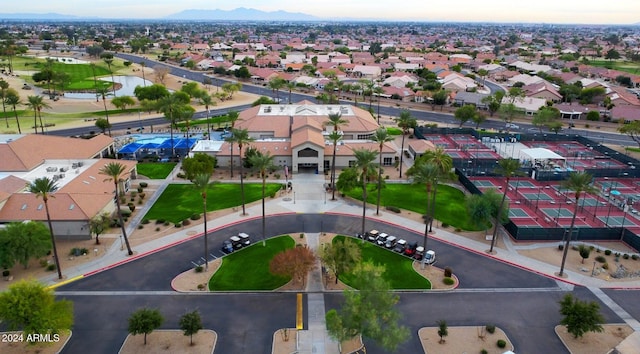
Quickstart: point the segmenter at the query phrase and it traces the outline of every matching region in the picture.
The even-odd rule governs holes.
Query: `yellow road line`
[[[85,276],[81,275],[78,275],[78,276],[68,279],[52,285],[48,286],[47,289],[52,289],[50,290],[56,289],[56,288],[67,284],[72,282],[83,278]]]
[[[303,297],[302,293],[297,293],[297,301],[296,322],[296,329],[301,330],[303,329]]]

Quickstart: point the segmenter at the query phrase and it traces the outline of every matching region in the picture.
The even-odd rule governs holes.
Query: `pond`
[[[142,78],[135,76],[114,76],[113,82],[119,83],[123,86],[115,92],[117,96],[134,96],[134,91],[137,86],[151,85],[154,84],[148,80],[143,80]],[[96,97],[95,93],[81,93],[65,92],[64,97],[74,99],[95,99]],[[112,82],[111,77],[104,77],[99,80],[107,81]],[[113,95],[112,91],[110,95]]]
[[[51,59],[60,62],[70,64],[87,64],[90,62],[88,61],[74,58],[70,57],[60,57],[49,56],[45,57],[38,57],[38,59]]]

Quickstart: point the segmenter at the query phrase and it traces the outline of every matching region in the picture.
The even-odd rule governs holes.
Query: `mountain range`
[[[185,21],[192,20],[196,21],[211,20],[236,21],[317,21],[323,19],[304,13],[294,13],[280,10],[270,12],[241,7],[231,10],[222,10],[218,9],[214,10],[189,9],[160,18],[154,20],[176,20]],[[0,13],[0,19],[5,20],[58,20],[76,21],[93,20],[108,20],[117,18],[86,17],[55,13]]]

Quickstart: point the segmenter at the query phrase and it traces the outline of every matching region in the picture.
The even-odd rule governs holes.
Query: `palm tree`
[[[54,197],[52,194],[58,190],[58,185],[47,177],[36,178],[32,183],[27,184],[27,188],[30,193],[34,193],[37,197],[41,197],[44,203],[48,226],[49,228],[52,245],[55,264],[59,279],[63,278],[62,276],[58,254],[49,210],[48,205],[48,201],[50,197]]]
[[[566,237],[560,269],[558,275],[562,277],[569,247],[574,228],[579,205],[579,199],[584,193],[593,194],[597,192],[597,190],[592,184],[592,175],[586,172],[574,172],[569,175],[569,178],[561,183],[562,187],[574,192],[574,209],[571,223],[569,231]]]
[[[373,89],[373,93],[377,94],[378,98],[377,103],[377,123],[380,124],[380,117],[381,119],[380,112],[380,106],[381,94],[384,93],[383,87],[377,86]]]
[[[120,193],[124,193],[123,191],[119,192],[119,186],[123,181],[123,176],[125,172],[125,166],[118,162],[112,162],[105,165],[99,170],[99,174],[105,175],[109,177],[105,181],[114,181],[116,208],[117,206],[117,212],[122,233],[127,249],[128,255],[132,255],[133,253],[130,246],[126,232],[125,226],[121,212],[120,207]]]
[[[204,230],[204,252],[205,266],[205,270],[208,270],[208,246],[207,223],[207,205],[206,201],[207,197],[207,191],[211,175],[207,173],[202,173],[196,175],[192,181],[196,189],[201,193],[203,204]]]
[[[377,192],[377,200],[376,215],[379,215],[380,201],[381,196],[383,163],[382,158],[382,151],[385,144],[387,142],[393,141],[394,139],[388,132],[385,127],[381,127],[376,130],[371,138],[375,142],[377,142],[379,146],[379,168]]]
[[[234,157],[233,150],[233,145],[235,141],[233,135],[233,133],[231,136],[226,139],[225,140],[230,143],[231,147],[230,162],[230,177],[233,178],[233,155]],[[231,131],[233,132],[235,125],[236,122],[239,118],[239,113],[236,111],[231,111],[226,114],[231,124]]]
[[[203,95],[199,97],[199,102],[200,104],[205,106],[206,111],[207,129],[207,136],[208,140],[211,140],[210,135],[210,130],[209,113],[210,115],[209,109],[211,106],[215,106],[215,102],[211,96],[211,95],[207,94],[203,94]]]
[[[331,166],[331,171],[330,182],[332,193],[332,200],[336,200],[335,195],[335,165],[337,145],[340,140],[341,140],[343,136],[340,132],[336,131],[332,131],[327,137],[332,142],[333,146],[333,152]]]
[[[190,122],[193,117],[195,110],[191,105],[185,104],[187,105],[180,105],[176,112],[176,121],[184,121],[186,126],[186,152],[184,156],[187,157],[190,150],[189,137]]]
[[[114,59],[113,59],[112,55],[110,55],[103,58],[104,62],[106,63],[111,74],[112,82],[113,93],[114,97],[117,97],[116,92],[116,87],[113,72],[111,69],[111,64],[112,64]]]
[[[279,94],[279,90],[285,85],[285,81],[279,77],[275,77],[268,82],[268,86],[276,95],[276,103],[280,104]]]
[[[426,162],[433,162],[438,168],[440,173],[434,184],[433,189],[431,205],[432,211],[431,215],[432,215],[429,226],[429,230],[431,233],[435,213],[436,199],[438,188],[438,184],[440,180],[455,180],[457,176],[452,172],[453,166],[453,161],[450,155],[449,156],[442,147],[437,147],[435,150],[426,152],[422,158]]]
[[[0,98],[2,101],[3,111],[5,118],[6,128],[9,128],[8,117],[6,113],[6,105],[7,91],[9,88],[9,83],[5,81],[2,79],[0,79]]]
[[[239,151],[239,156],[241,160],[240,165],[240,177],[242,209],[242,215],[246,215],[245,204],[244,181],[243,169],[242,154],[242,147],[255,140],[255,139],[250,137],[247,129],[237,129],[233,128],[232,131],[232,143],[234,142],[238,145]]]
[[[434,191],[434,184],[435,186],[441,173],[439,168],[434,162],[425,162],[421,161],[413,166],[407,173],[408,176],[412,177],[414,184],[420,184],[425,185],[427,194],[426,201],[426,212],[424,237],[423,244],[423,248],[426,250],[428,234],[431,223],[434,217],[435,210],[435,206],[430,204],[435,203],[432,199],[432,194]]]
[[[340,126],[349,122],[342,118],[341,113],[335,113],[333,114],[329,114],[328,117],[329,120],[324,122],[324,125],[333,127],[334,136],[329,138],[334,142],[333,146],[333,150],[330,181],[332,190],[332,200],[336,200],[335,197],[335,164],[337,144],[338,140],[336,135],[342,135],[339,134]]]
[[[260,153],[251,156],[249,160],[254,169],[258,171],[262,179],[262,228],[263,246],[266,245],[265,241],[266,237],[265,216],[265,195],[266,177],[269,170],[273,165],[273,161],[274,157],[268,151],[266,154]]]
[[[5,103],[8,105],[12,106],[16,121],[16,122],[18,129],[18,134],[22,134],[17,112],[17,106],[23,104],[18,93],[15,90],[11,89],[10,90],[9,89],[5,98]]]
[[[146,87],[145,69],[145,67],[146,65],[144,61],[142,61],[138,64],[142,67],[141,69],[143,81],[143,87]]]
[[[370,175],[370,171],[375,167],[374,160],[375,162],[376,152],[372,150],[362,149],[354,149],[353,152],[356,159],[354,167],[360,176],[362,184],[363,211],[362,214],[362,223],[361,234],[364,235],[365,231],[366,203],[367,205],[367,182]]]
[[[512,177],[517,174],[521,166],[521,162],[517,159],[510,158],[506,159],[500,159],[498,162],[499,167],[497,172],[506,178],[505,185],[503,189],[503,194],[499,209],[495,216],[495,222],[493,234],[489,251],[489,253],[493,252],[499,221],[500,216],[504,207],[504,205],[509,187],[509,182]]]
[[[173,130],[176,122],[179,117],[179,111],[181,110],[181,106],[188,104],[190,100],[189,96],[186,94],[180,94],[175,92],[171,94],[158,100],[158,110],[163,113],[165,117],[170,123],[170,137],[172,153],[172,157],[175,156],[175,148],[173,136]]]
[[[98,90],[97,80],[95,71],[95,67],[96,67],[95,63],[91,63],[89,64],[92,70],[94,85],[94,89],[96,92],[96,102],[100,101],[99,100],[99,94],[97,88]]]
[[[103,102],[105,114],[105,117],[108,123],[110,123],[109,120],[108,110],[106,102],[106,98],[109,94],[109,89],[105,87],[96,87],[95,89],[97,97],[101,97]],[[111,124],[108,125],[109,129],[109,136],[111,136]]]
[[[44,126],[42,122],[41,110],[46,108],[50,108],[49,104],[45,103],[42,96],[36,95],[38,96],[28,96],[28,101],[27,106],[34,111],[34,127],[36,135],[37,133],[37,123],[39,118],[41,130],[42,134],[44,134]]]
[[[403,159],[404,153],[404,149],[405,137],[409,130],[416,127],[417,123],[416,119],[412,117],[410,111],[403,109],[401,112],[399,117],[395,120],[398,127],[402,129],[402,139],[400,156],[399,171],[399,178],[402,178]]]
[[[289,81],[285,83],[286,88],[287,88],[289,93],[288,102],[290,105],[292,102],[292,90],[296,88],[296,83],[291,81]]]

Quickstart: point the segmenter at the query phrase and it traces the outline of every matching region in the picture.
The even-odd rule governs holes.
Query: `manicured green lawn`
[[[260,242],[254,238],[254,244],[244,249],[239,250],[224,257],[221,267],[216,272],[209,281],[209,290],[214,291],[264,290],[272,290],[284,285],[291,279],[288,277],[276,276],[270,273],[269,268],[269,263],[274,256],[284,250],[295,247],[295,242],[289,235],[268,239],[265,246]]]
[[[369,261],[379,265],[384,265],[386,269],[383,275],[384,279],[389,283],[392,289],[431,289],[431,282],[414,271],[412,266],[413,260],[409,258],[371,243],[349,237],[339,235],[334,238],[332,242],[347,239],[357,244],[361,251],[362,259],[363,262]],[[353,274],[342,274],[338,278],[346,284],[351,286],[353,279]]]
[[[145,176],[151,179],[165,179],[169,175],[176,165],[176,163],[138,163],[137,168],[138,174]]]
[[[176,223],[187,219],[194,214],[198,214],[202,213],[202,198],[200,194],[191,183],[187,184],[170,184],[147,213],[144,218],[151,220],[156,220],[160,219]],[[209,186],[207,193],[208,197],[207,202],[207,210],[210,211],[224,209],[236,206],[241,206],[241,199],[240,184],[232,183],[233,184],[214,183]],[[262,183],[256,183],[249,184],[245,183],[245,202],[248,203],[261,199],[262,195]],[[275,193],[281,188],[281,184],[274,183],[270,183],[266,185],[265,194],[268,198]]]
[[[470,220],[466,208],[464,194],[456,188],[445,185],[439,185],[437,190],[436,201],[435,218],[456,228],[472,231],[480,231]],[[421,185],[403,184],[388,184],[381,190],[381,206],[393,206],[423,214],[426,214],[426,200],[427,196],[425,186]],[[375,206],[377,199],[377,192],[373,189],[375,185],[370,185],[367,198],[369,203]],[[345,194],[358,200],[362,200],[362,188],[356,188]]]
[[[402,130],[398,128],[392,127],[387,127],[386,129],[388,133],[388,134],[393,135],[402,135]]]

